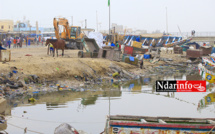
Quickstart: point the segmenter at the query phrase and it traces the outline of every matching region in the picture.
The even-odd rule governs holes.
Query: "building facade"
[[[20,22],[22,21],[17,21],[15,25],[14,26],[14,32],[27,33],[35,33],[36,35],[37,27],[32,27],[29,22],[30,21],[26,21]],[[41,33],[43,32],[43,28],[42,27],[38,27],[38,32]]]
[[[0,20],[0,31],[6,32],[10,32],[13,31],[13,27],[14,23],[13,20]]]

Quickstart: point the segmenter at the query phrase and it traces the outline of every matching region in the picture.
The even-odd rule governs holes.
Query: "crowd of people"
[[[35,37],[34,40],[33,40],[29,38],[24,36],[25,37],[20,36],[22,37],[14,36],[16,37],[10,37],[4,38],[1,40],[0,41],[1,47],[7,49],[5,48],[9,48],[9,50],[12,46],[13,44],[13,48],[22,48],[23,43],[25,43],[26,47],[31,45],[31,43],[32,41],[36,43],[37,45],[41,44],[42,46],[45,41],[45,39],[40,37],[38,38]]]

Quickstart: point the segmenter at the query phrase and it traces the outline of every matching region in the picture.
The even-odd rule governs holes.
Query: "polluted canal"
[[[11,133],[23,133],[27,129],[29,133],[53,133],[56,127],[63,123],[67,123],[83,133],[92,134],[97,134],[104,131],[107,115],[123,115],[152,116],[179,117],[202,118],[213,118],[215,115],[215,106],[213,101],[215,95],[214,90],[215,89],[212,84],[207,84],[207,91],[203,93],[177,93],[169,92],[160,93],[156,92],[155,85],[155,80],[201,80],[201,76],[197,74],[198,72],[196,67],[191,67],[192,69],[184,71],[183,69],[179,70],[174,67],[168,67],[160,66],[151,71],[160,72],[161,68],[163,70],[162,74],[148,74],[137,79],[126,82],[116,82],[107,84],[95,85],[88,85],[78,89],[71,89],[66,91],[40,92],[33,92],[32,94],[36,101],[28,102],[28,96],[17,96],[13,98],[7,98],[8,106],[6,112],[8,114],[7,119],[7,127],[6,132]],[[207,99],[212,96],[212,101]]]

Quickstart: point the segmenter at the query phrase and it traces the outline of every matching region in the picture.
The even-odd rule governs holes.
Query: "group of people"
[[[2,45],[2,47],[7,48],[7,46],[10,50],[12,43],[14,48],[21,47],[22,47],[22,39],[20,37],[10,38],[12,37],[8,38],[1,39],[3,40],[1,41],[0,42]]]
[[[0,40],[1,45],[2,43],[2,47],[7,48],[9,48],[10,50],[11,46],[12,44],[13,46],[13,48],[22,48],[22,43],[25,42],[26,46],[26,47],[31,44],[31,39],[27,37],[29,36],[23,36],[19,37],[17,36],[15,37],[10,37],[2,38],[4,39]],[[37,39],[35,36],[34,42],[38,45],[41,43],[43,45],[45,41],[45,39],[39,36]]]
[[[105,42],[107,41],[103,40],[103,46],[107,46],[116,47],[120,50],[121,50],[121,44],[116,41],[116,44],[112,43],[114,42],[109,43],[111,42],[107,43]]]

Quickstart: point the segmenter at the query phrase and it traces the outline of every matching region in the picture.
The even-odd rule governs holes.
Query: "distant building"
[[[116,23],[112,23],[112,29],[114,30],[115,27],[115,32],[118,33],[123,33],[123,25],[117,25]]]
[[[55,32],[54,28],[43,28],[43,32]]]
[[[27,33],[36,33],[37,28],[36,27],[32,27],[29,22],[30,21],[26,21],[20,22],[22,21],[17,21],[15,25],[14,26],[14,32]],[[39,32],[39,33],[43,32],[43,28],[41,27],[38,28]]]
[[[14,24],[13,20],[0,20],[0,31],[5,32],[9,32],[13,31],[13,24]]]
[[[160,30],[156,30],[151,33],[161,33],[161,31]]]
[[[139,35],[148,33],[147,32],[147,30],[136,30],[135,32],[134,30],[134,34]]]

